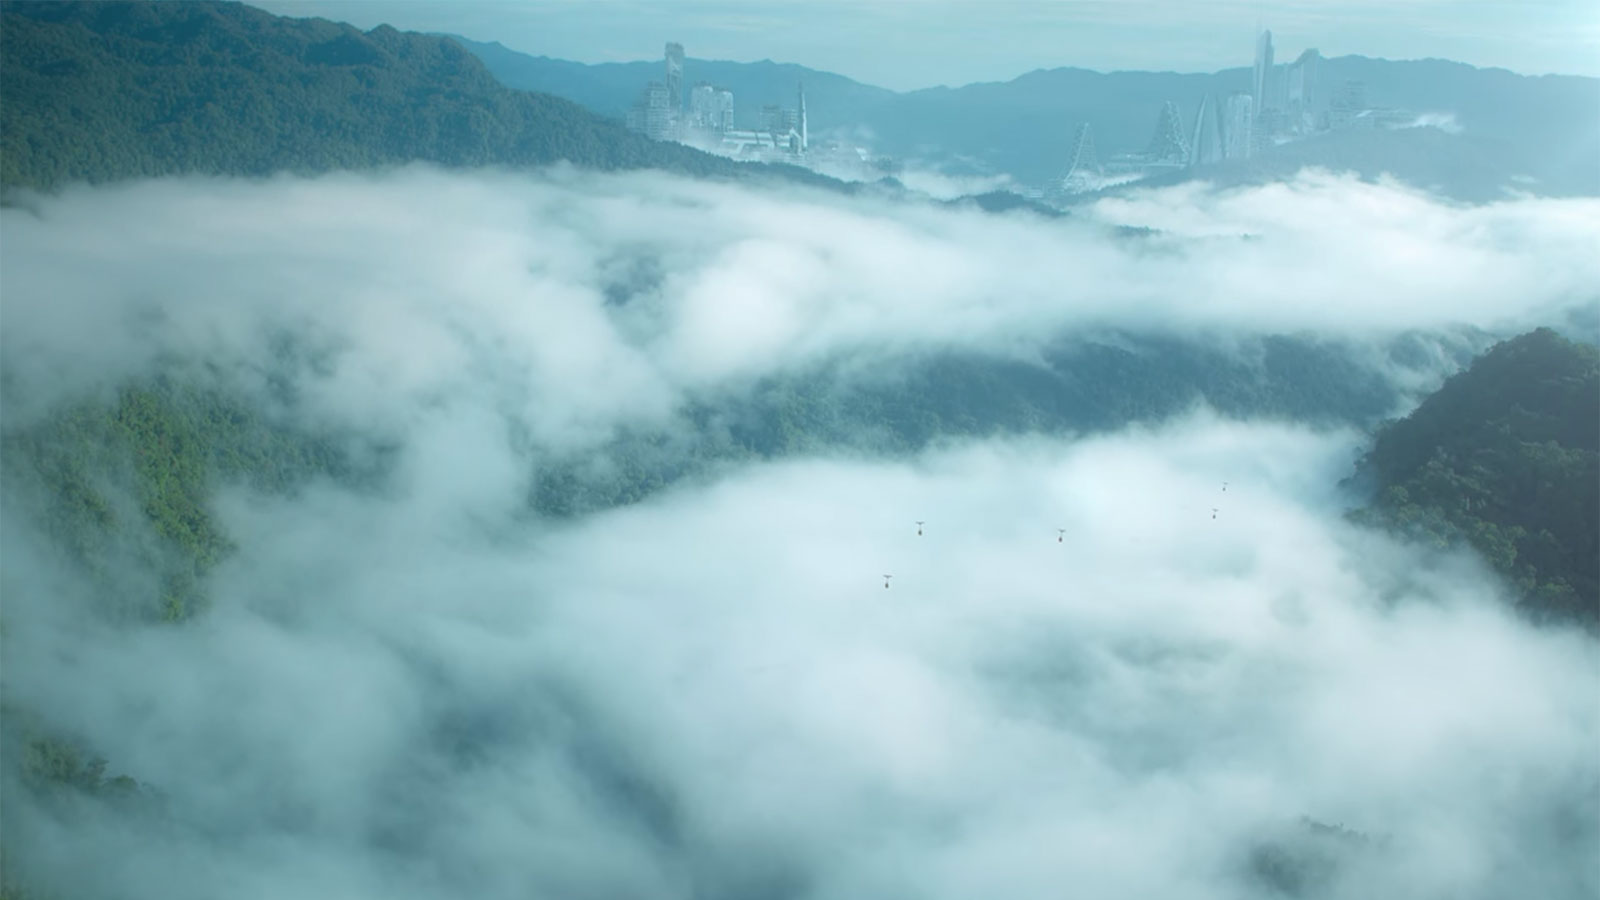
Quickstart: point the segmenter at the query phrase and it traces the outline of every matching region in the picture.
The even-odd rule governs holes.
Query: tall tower
[[[806,151],[808,146],[808,137],[807,114],[803,81],[798,86],[798,120],[799,148],[802,153]]]
[[[1250,157],[1254,145],[1252,96],[1245,93],[1235,93],[1226,98],[1220,124],[1223,158],[1230,160]]]
[[[1269,93],[1271,86],[1273,64],[1273,52],[1271,30],[1263,30],[1257,41],[1252,84],[1253,110],[1258,114],[1270,107]]]
[[[1213,97],[1208,94],[1203,97],[1196,119],[1190,147],[1189,166],[1206,165],[1221,161],[1224,155],[1216,107]]]
[[[1158,118],[1155,132],[1145,154],[1148,162],[1169,165],[1188,165],[1190,157],[1190,149],[1183,127],[1177,104],[1173,101],[1169,100],[1164,103]]]
[[[678,43],[672,42],[665,45],[665,84],[668,94],[668,101],[672,110],[680,110],[683,102],[682,85],[684,65],[684,47]]]
[[[1059,189],[1066,193],[1076,193],[1091,190],[1100,179],[1102,172],[1095,148],[1089,123],[1085,122],[1079,126],[1074,142],[1073,151],[1065,172],[1058,183]]]

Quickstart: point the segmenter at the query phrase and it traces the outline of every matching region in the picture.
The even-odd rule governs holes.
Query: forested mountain
[[[1527,612],[1538,618],[1576,619],[1593,627],[1600,624],[1600,348],[1567,340],[1547,328],[1496,345],[1426,400],[1411,415],[1382,429],[1357,474],[1377,492],[1371,505],[1356,514],[1357,520],[1386,526],[1441,547],[1470,543],[1521,591]]]
[[[1005,173],[1033,185],[1060,176],[1079,123],[1090,123],[1101,157],[1145,149],[1164,100],[1176,101],[1186,118],[1193,118],[1202,97],[1248,90],[1249,69],[1241,67],[1204,75],[1163,72],[1098,72],[1068,67],[1030,72],[1007,82],[931,88],[903,93],[863,85],[834,74],[766,61],[746,64],[689,59],[684,69],[687,82],[707,80],[734,90],[736,118],[748,125],[764,103],[791,103],[796,81],[805,80],[813,135],[826,136],[830,131],[894,156],[979,173]],[[1368,103],[1439,115],[1451,132],[1436,131],[1419,154],[1414,137],[1391,131],[1332,143],[1308,143],[1268,155],[1265,166],[1309,164],[1350,167],[1369,175],[1381,172],[1391,152],[1417,183],[1467,184],[1471,198],[1498,193],[1511,176],[1525,176],[1520,187],[1558,195],[1600,193],[1600,79],[1566,76],[1531,77],[1440,60],[1392,61],[1348,55],[1323,61],[1323,79],[1328,86],[1361,81]],[[506,85],[564,96],[605,115],[621,116],[646,81],[660,77],[658,62],[589,65],[516,53],[499,45],[464,41]]]
[[[183,173],[261,175],[284,170],[305,173],[426,161],[449,166],[532,166],[564,160],[598,169],[653,167],[697,175],[733,175],[743,167],[683,146],[651,142],[567,100],[505,88],[476,59],[450,40],[379,27],[367,32],[327,20],[282,18],[236,2],[38,3],[7,1],[0,8],[0,85],[0,185],[42,187],[77,180],[93,182]]]

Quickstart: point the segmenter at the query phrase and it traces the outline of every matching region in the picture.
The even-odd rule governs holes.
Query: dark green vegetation
[[[1386,526],[1439,548],[1470,544],[1519,590],[1526,610],[1532,617],[1600,626],[1600,348],[1567,340],[1545,328],[1497,345],[1433,394],[1411,415],[1382,429],[1357,474],[1376,491],[1371,505],[1355,514],[1358,521]]]
[[[144,788],[134,779],[124,774],[108,774],[108,762],[102,758],[85,754],[78,742],[50,732],[42,723],[18,710],[6,709],[6,719],[10,727],[0,739],[7,757],[20,760],[21,784],[23,788],[44,796],[69,797],[73,795],[113,800],[123,800],[140,795]]]
[[[1357,867],[1367,857],[1387,853],[1389,842],[1340,825],[1323,823],[1309,818],[1302,818],[1295,828],[1257,845],[1248,856],[1246,867],[1251,876],[1279,896],[1295,898],[1337,895],[1334,890],[1350,868]]]
[[[535,166],[563,160],[594,169],[658,168],[695,175],[733,175],[750,168],[675,144],[653,143],[564,99],[508,89],[495,80],[477,59],[450,40],[380,27],[367,32],[324,20],[281,18],[239,3],[5,3],[0,8],[0,186],[49,187],[72,181],[96,182],[187,173],[261,176],[280,171],[310,173],[426,161],[446,166]]]
[[[5,501],[29,512],[53,547],[90,576],[97,589],[96,611],[118,620],[185,620],[204,607],[206,576],[235,547],[210,510],[217,485],[234,480],[266,493],[283,493],[318,475],[354,482],[366,477],[345,446],[326,436],[313,436],[277,423],[237,397],[161,377],[150,382],[125,386],[110,402],[84,401],[41,421],[0,431],[0,464]],[[154,583],[129,582],[125,572],[156,572]]]
[[[1033,71],[1009,81],[895,93],[829,73],[765,61],[749,64],[688,59],[684,68],[687,82],[706,80],[732,89],[739,122],[750,126],[763,104],[792,104],[797,82],[805,81],[812,136],[847,135],[869,128],[876,152],[983,174],[1003,172],[1031,185],[1061,176],[1079,122],[1090,123],[1102,160],[1115,153],[1142,151],[1148,143],[1163,101],[1176,100],[1186,117],[1193,117],[1204,94],[1224,95],[1249,89],[1248,67],[1209,74],[1134,72],[1101,73],[1073,68]],[[1251,180],[1286,167],[1313,165],[1354,170],[1367,177],[1391,170],[1422,188],[1437,186],[1462,199],[1497,197],[1511,176],[1532,176],[1538,183],[1514,182],[1514,187],[1553,195],[1600,193],[1600,79],[1568,76],[1533,77],[1439,60],[1395,61],[1349,56],[1324,60],[1324,79],[1331,85],[1362,81],[1369,104],[1453,115],[1460,134],[1373,132],[1287,147],[1250,166],[1198,173],[1209,178]],[[620,118],[646,80],[660,77],[660,62],[588,65],[516,53],[502,46],[462,40],[507,85],[566,97],[602,114]],[[1238,49],[1241,63],[1247,63],[1253,50],[1247,42]],[[660,49],[659,45],[639,50],[644,57]],[[1279,47],[1284,56],[1298,49]]]
[[[125,386],[109,398],[82,400],[36,422],[8,423],[0,433],[0,500],[13,526],[27,520],[45,539],[44,552],[59,554],[84,575],[90,595],[84,602],[89,620],[124,626],[183,623],[202,613],[210,603],[209,578],[216,566],[237,548],[212,511],[218,488],[231,482],[267,494],[291,493],[317,477],[357,488],[373,484],[385,465],[384,449],[287,426],[261,411],[262,404],[214,388],[197,386],[196,378],[158,377]],[[150,808],[159,796],[127,774],[113,772],[84,740],[57,731],[46,710],[18,708],[0,696],[1,790],[24,790],[57,820],[66,821],[112,803],[125,812]],[[23,897],[16,887],[0,851],[0,896]],[[5,605],[38,601],[7,594]],[[59,605],[77,601],[58,596]]]
[[[21,709],[0,705],[6,727],[0,733],[0,758],[6,759],[6,790],[27,792],[27,801],[56,823],[83,823],[97,814],[111,811],[126,817],[123,821],[137,821],[132,817],[160,809],[161,794],[126,774],[112,772],[107,761],[87,750],[84,742],[54,732],[45,722]],[[14,859],[0,845],[0,900],[52,900],[61,895],[23,890],[26,877],[20,875]],[[8,803],[20,805],[20,799],[8,794]]]

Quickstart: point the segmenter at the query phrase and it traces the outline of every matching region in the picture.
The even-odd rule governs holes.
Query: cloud
[[[1466,560],[1427,561],[1341,524],[1320,486],[1339,478],[1355,449],[1355,436],[1201,419],[1075,443],[1028,441],[967,445],[895,463],[817,459],[748,469],[708,489],[689,490],[495,548],[468,541],[428,498],[365,500],[333,493],[287,502],[231,493],[220,508],[244,549],[220,574],[216,612],[189,628],[71,637],[11,651],[15,695],[43,702],[122,766],[161,787],[178,833],[161,842],[118,834],[92,877],[136,890],[332,890],[419,897],[462,888],[493,897],[529,890],[780,893],[850,896],[884,889],[955,898],[986,884],[1033,896],[1068,878],[1110,895],[1269,896],[1246,865],[1251,849],[1303,815],[1390,838],[1392,856],[1352,852],[1337,872],[1429,897],[1488,883],[1507,888],[1549,877],[1585,885],[1583,859],[1507,825],[1566,814],[1591,839],[1596,722],[1587,690],[1594,646],[1581,637],[1519,626],[1496,603],[1490,579]],[[62,853],[79,854],[96,835],[61,834]]]
[[[1413,121],[1401,127],[1416,127],[1435,128],[1450,134],[1460,134],[1462,129],[1454,113],[1444,112],[1430,112],[1418,115]]]
[[[604,177],[559,169],[544,176],[460,176],[410,169],[399,174],[256,183],[162,181],[65,194],[36,216],[12,209],[3,220],[9,260],[0,284],[9,299],[4,348],[14,374],[49,370],[51,385],[139,370],[157,356],[226,355],[244,371],[269,368],[261,335],[288,335],[323,371],[301,387],[328,415],[399,426],[413,404],[491,385],[498,405],[523,417],[546,439],[581,443],[617,424],[664,418],[687,392],[718,389],[840,357],[883,358],[953,348],[1024,357],[1061,335],[1119,328],[1185,336],[1308,332],[1362,342],[1405,332],[1468,326],[1510,333],[1592,302],[1600,268],[1592,252],[1600,210],[1594,200],[1520,200],[1475,207],[1450,206],[1403,187],[1312,173],[1285,184],[1227,191],[1193,184],[1103,201],[1058,223],[807,191],[760,190],[643,174]],[[1120,238],[1115,225],[1157,229],[1143,240]],[[91,347],[82,340],[84,322],[106,323]]]
[[[895,174],[896,178],[909,189],[920,192],[939,200],[946,200],[998,191],[1014,190],[1017,186],[1008,175],[982,176],[969,176],[951,175],[936,171],[918,168],[910,168]]]
[[[7,784],[8,865],[76,895],[812,897],[1054,895],[1064,883],[1096,896],[1273,897],[1286,877],[1321,878],[1318,896],[1584,896],[1600,884],[1587,854],[1599,834],[1592,640],[1519,623],[1474,560],[1405,548],[1345,524],[1336,487],[1363,446],[1361,433],[1194,414],[1091,436],[942,441],[916,454],[868,458],[841,451],[731,466],[631,506],[560,522],[528,519],[521,504],[539,447],[594,449],[618,428],[671,428],[684,402],[712,403],[759,380],[841,357],[881,379],[940,349],[1022,359],[1054,336],[1122,329],[1210,342],[1300,331],[1361,345],[1414,329],[1514,328],[1593,300],[1594,203],[1535,199],[1459,208],[1399,187],[1311,174],[1286,185],[1225,191],[1195,185],[1104,201],[1069,221],[640,175],[465,175],[409,172],[260,182],[174,181],[77,191],[0,213],[7,429],[60,400],[159,368],[216,378],[269,406],[287,380],[296,424],[370,432],[399,448],[388,480],[375,491],[316,481],[289,495],[226,486],[212,505],[238,549],[211,575],[212,611],[179,627],[110,626],[74,613],[92,586],[44,552],[18,505],[4,504],[6,703],[37,710],[161,794],[153,809],[52,803]],[[1300,817],[1360,832],[1328,838]]]

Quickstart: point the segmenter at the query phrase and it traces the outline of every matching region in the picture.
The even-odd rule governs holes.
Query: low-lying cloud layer
[[[1470,325],[1504,334],[1594,303],[1600,200],[1525,200],[1469,208],[1441,204],[1409,189],[1312,174],[1286,184],[1219,192],[1197,184],[1109,200],[1062,222],[806,192],[765,191],[654,175],[458,176],[418,170],[387,176],[332,176],[303,182],[166,181],[68,193],[31,216],[15,208],[5,214],[6,357],[14,372],[51,371],[59,377],[29,390],[144,369],[157,356],[228,358],[263,369],[261,335],[288,336],[327,373],[307,388],[337,416],[399,416],[418,399],[491,384],[544,435],[585,436],[620,423],[665,416],[687,391],[716,390],[831,359],[861,357],[868,368],[948,347],[1026,359],[1061,335],[1123,328],[1223,343],[1252,335],[1303,332],[1368,341],[1404,331]],[[1118,233],[1109,226],[1157,229],[1153,234]],[[85,360],[84,327],[98,329]]]
[[[738,466],[638,504],[556,524],[524,516],[532,446],[597,447],[618,427],[662,427],[682,406],[828,360],[887,377],[909,360],[949,348],[1025,360],[1058,335],[1124,329],[1223,343],[1285,331],[1372,342],[1414,329],[1518,330],[1593,303],[1595,202],[1528,200],[1471,208],[1442,205],[1407,189],[1312,174],[1286,185],[1218,193],[1197,185],[1106,201],[1065,222],[639,175],[470,176],[412,172],[266,182],[160,182],[75,192],[2,213],[6,427],[158,367],[275,398],[306,428],[350,427],[395,443],[396,463],[379,491],[315,482],[290,496],[228,486],[212,506],[238,548],[211,576],[212,609],[182,626],[112,626],[80,613],[93,589],[58,566],[16,504],[5,507],[5,694],[153,789],[136,803],[46,802],[6,783],[8,867],[79,896],[927,897],[1092,895],[1110,897],[1581,897],[1600,889],[1595,643],[1579,634],[1535,630],[1507,614],[1489,572],[1466,557],[1434,557],[1344,524],[1335,486],[1362,448],[1362,434],[1194,415],[1087,438],[960,441],[896,459],[821,454]]]
[[[217,577],[218,607],[192,626],[122,633],[41,630],[22,617],[8,652],[8,691],[39,705],[162,793],[161,814],[21,837],[29,860],[87,894],[437,896],[443,893],[769,897],[1052,895],[1064,881],[1101,896],[1274,897],[1272,852],[1321,878],[1316,896],[1579,896],[1595,887],[1595,646],[1578,634],[1534,632],[1499,608],[1489,575],[1466,559],[1424,560],[1339,523],[1325,487],[1347,469],[1354,436],[1202,420],[1073,444],[1028,441],[962,447],[899,463],[804,461],[749,469],[714,486],[492,545],[470,526],[504,516],[491,492],[367,501],[328,490],[287,502],[231,493],[219,507],[243,549]],[[1358,830],[1362,836],[1316,851],[1301,816]],[[423,473],[455,485],[456,468]]]

